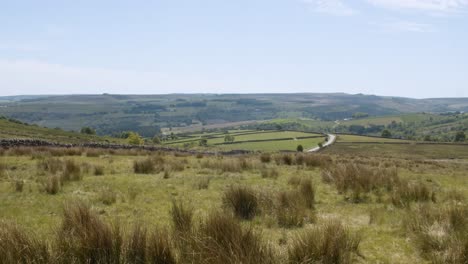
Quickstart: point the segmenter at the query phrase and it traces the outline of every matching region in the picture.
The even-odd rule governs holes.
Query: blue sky
[[[12,1],[0,0],[0,95],[36,94],[107,93],[157,94],[164,93],[235,93],[334,92],[359,93],[421,98],[434,97],[468,97],[468,0],[230,0],[160,0],[146,1],[70,0],[52,1],[18,0]]]

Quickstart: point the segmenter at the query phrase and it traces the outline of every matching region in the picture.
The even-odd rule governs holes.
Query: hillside
[[[136,131],[147,137],[151,137],[162,130],[167,131],[176,130],[182,128],[186,131],[192,128],[200,130],[207,125],[214,125],[218,127],[227,127],[240,122],[250,122],[268,120],[281,118],[286,119],[308,119],[318,121],[331,121],[340,120],[351,117],[357,113],[365,113],[370,116],[393,116],[407,113],[426,112],[437,113],[455,111],[468,111],[468,99],[464,98],[450,99],[416,99],[396,97],[386,97],[360,94],[354,95],[340,93],[328,94],[311,94],[192,94],[148,95],[108,95],[26,96],[0,97],[0,114],[26,122],[49,127],[59,127],[65,130],[79,131],[80,127],[87,126],[95,128],[98,134],[103,135],[117,134],[129,130]]]
[[[65,143],[75,143],[98,142],[104,142],[121,143],[122,141],[121,139],[92,135],[80,134],[80,133],[64,131],[60,129],[52,129],[48,128],[40,127],[36,125],[31,125],[14,120],[10,120],[2,117],[0,117],[0,139],[32,139],[48,141],[52,142]]]
[[[404,139],[423,141],[454,142],[456,133],[464,131],[465,135],[468,128],[468,113],[448,112],[446,113],[409,113],[396,115],[380,116],[374,116],[354,118],[349,118],[332,121],[325,121],[309,119],[277,119],[265,121],[259,124],[242,126],[245,128],[275,129],[276,128],[297,130],[314,132],[343,133],[348,133],[358,135],[381,136],[384,130],[388,130],[391,134],[391,138]]]

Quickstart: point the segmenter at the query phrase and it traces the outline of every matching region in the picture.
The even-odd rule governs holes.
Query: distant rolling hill
[[[9,120],[5,118],[0,118],[0,139],[30,139],[41,140],[60,143],[84,143],[91,142],[102,143],[106,142],[113,143],[123,143],[123,140],[115,138],[97,136],[64,131],[60,129],[53,129],[41,127],[34,125],[25,124],[14,120]]]
[[[160,132],[161,127],[170,132],[172,128],[188,127],[192,126],[200,128],[204,125],[217,124],[227,124],[244,121],[267,120],[281,118],[304,118],[327,121],[339,120],[352,116],[356,113],[365,113],[372,116],[398,115],[404,113],[429,112],[434,113],[457,111],[468,111],[468,98],[415,99],[398,97],[387,97],[361,94],[353,95],[340,93],[328,94],[321,94],[307,93],[305,94],[181,94],[159,95],[114,95],[110,94],[96,95],[31,96],[0,97],[0,114],[26,122],[49,127],[57,127],[67,130],[78,131],[81,127],[88,126],[95,128],[100,135],[117,134],[121,132],[130,130],[138,132],[144,136],[150,137]]]

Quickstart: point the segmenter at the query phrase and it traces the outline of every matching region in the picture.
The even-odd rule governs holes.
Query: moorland
[[[0,108],[7,117],[0,119],[0,209],[0,263],[311,263],[468,263],[468,147],[464,133],[468,127],[462,99],[415,100],[409,102],[405,111],[371,115],[345,104],[343,116],[303,116],[303,112],[293,117],[287,102],[280,107],[280,101],[267,101],[275,95],[251,95],[255,99],[238,96],[242,103],[266,100],[248,111],[254,116],[241,117],[226,110],[231,118],[213,122],[215,127],[202,127],[207,120],[178,112],[185,108],[208,107],[194,105],[195,100],[205,100],[211,108],[213,101],[201,97],[217,97],[213,95],[194,96],[182,100],[181,95],[159,96],[168,109],[146,109],[144,113],[124,113],[122,105],[111,102],[106,107],[116,111],[103,114],[97,109],[75,105],[65,108],[62,104],[67,97],[14,97],[1,100],[7,107]],[[173,121],[174,126],[140,120],[171,114],[189,117],[192,123]],[[35,146],[7,144],[18,139],[26,139],[61,143],[54,146]],[[138,121],[129,127],[110,127],[105,131],[97,122],[119,125],[125,119]],[[323,144],[331,134],[336,135],[336,142],[313,153],[306,151]],[[379,98],[379,105],[389,102],[403,107],[406,99]],[[98,100],[129,100],[136,97],[99,95]],[[224,95],[215,102],[224,103],[238,95]],[[271,104],[279,112],[262,111]],[[90,141],[99,143],[98,147],[85,147]],[[144,124],[153,130],[138,130]],[[358,94],[350,98],[369,98]],[[339,100],[331,95],[327,100]],[[55,115],[62,110],[65,116]]]

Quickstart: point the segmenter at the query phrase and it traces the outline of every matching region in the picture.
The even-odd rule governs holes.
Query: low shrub
[[[259,207],[258,206],[257,198],[254,192],[251,188],[243,186],[234,186],[229,188],[224,192],[223,199],[223,203],[225,206],[233,211],[234,215],[242,219],[249,220],[253,218],[258,212]]]
[[[291,245],[288,250],[289,263],[311,263],[334,264],[341,264],[354,263],[354,259],[359,255],[359,245],[361,240],[360,237],[352,233],[338,221],[331,221],[322,225],[301,231],[293,240]]]

